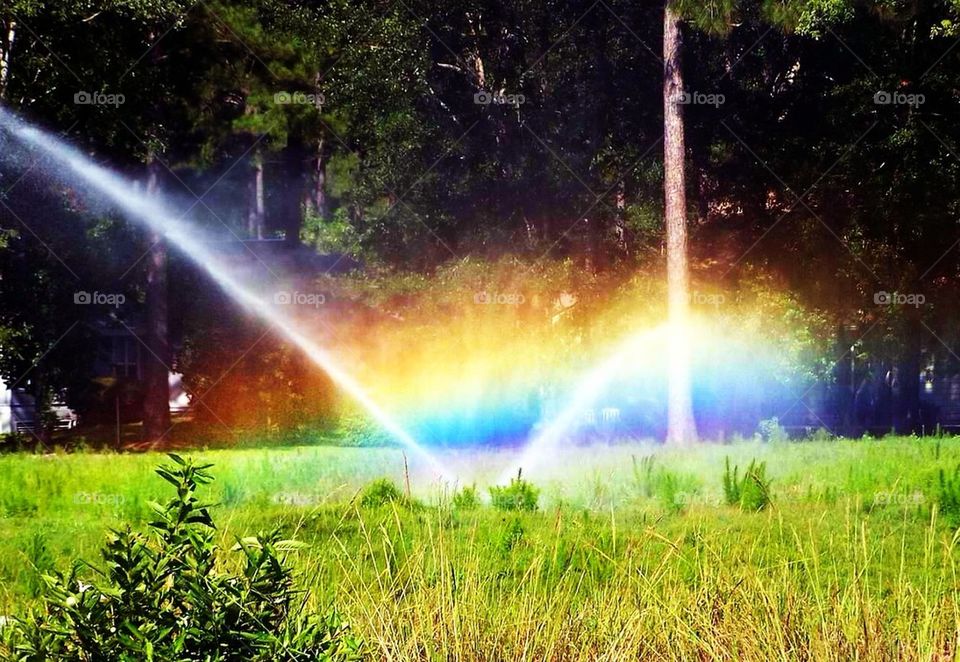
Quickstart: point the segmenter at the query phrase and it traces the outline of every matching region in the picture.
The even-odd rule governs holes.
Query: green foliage
[[[737,465],[731,468],[729,457],[725,459],[725,469],[722,482],[725,501],[728,505],[737,505],[744,511],[760,511],[769,506],[771,502],[769,488],[770,482],[765,476],[766,467],[765,463],[757,463],[756,460],[751,460],[743,476],[739,478]]]
[[[688,505],[692,496],[699,493],[699,484],[695,476],[673,472],[661,467],[655,467],[655,455],[643,456],[639,461],[632,455],[634,481],[641,496],[648,498],[655,498],[666,511],[676,514],[680,512]]]
[[[394,470],[402,460],[398,449],[316,448],[205,451],[204,461],[216,462],[217,481],[201,489],[208,500],[223,503],[230,483],[247,494],[214,509],[220,540],[232,541],[279,524],[310,545],[287,559],[319,605],[333,592],[354,633],[377,644],[369,658],[408,658],[414,641],[438,659],[579,659],[584,658],[643,659],[653,650],[672,650],[676,659],[699,659],[704,651],[759,651],[776,659],[786,641],[805,659],[849,659],[852,645],[876,652],[880,659],[925,659],[924,651],[938,650],[955,627],[954,530],[943,516],[932,520],[928,508],[865,508],[863,496],[883,491],[909,497],[921,489],[935,503],[939,467],[951,481],[960,458],[960,437],[943,437],[939,461],[933,441],[893,437],[869,443],[846,439],[759,447],[754,442],[657,449],[655,462],[642,461],[650,446],[626,442],[584,450],[542,490],[539,513],[506,513],[485,507],[460,518],[446,507],[381,511],[350,508],[349,499],[366,482]],[[0,615],[20,615],[32,605],[25,553],[38,530],[59,566],[97,546],[104,520],[113,510],[74,500],[76,492],[124,495],[128,505],[166,499],[166,481],[144,480],[156,462],[155,455],[86,453],[49,457],[26,454],[0,456],[0,495],[24,493],[36,506],[27,516],[0,517]],[[654,481],[649,502],[635,498],[643,489],[636,475],[672,473],[686,490],[690,476],[715,483],[706,496],[721,495],[720,475],[726,457],[744,467],[755,456],[778,470],[772,493],[779,516],[769,517],[703,500],[692,516],[664,517]],[[475,450],[466,460],[480,471],[502,460],[502,450]],[[310,495],[310,513],[270,498],[281,493]],[[242,574],[242,556],[222,553],[216,567]],[[777,605],[786,591],[791,597],[789,622],[776,610],[755,609],[754,605]],[[605,503],[593,508],[596,475],[606,483]],[[677,629],[693,623],[699,630],[697,638],[676,637]],[[928,618],[929,628],[917,626],[916,614]],[[914,503],[892,495],[887,503]]]
[[[653,495],[655,490],[655,477],[654,473],[655,455],[646,455],[638,461],[636,456],[631,456],[634,480],[640,493],[645,497],[649,497]]]
[[[455,510],[467,511],[477,509],[480,505],[480,499],[475,485],[471,486],[466,486],[456,492],[452,498],[452,505]]]
[[[68,573],[54,572],[45,575],[41,603],[24,618],[16,621],[8,637],[7,659],[24,660],[238,660],[359,659],[360,643],[334,613],[318,617],[302,617],[302,604],[282,554],[300,547],[297,542],[282,539],[278,531],[241,539],[232,550],[241,553],[243,564],[241,572],[223,570],[209,506],[199,501],[196,490],[212,481],[208,465],[198,465],[171,454],[174,464],[159,467],[156,472],[176,489],[176,495],[163,504],[154,504],[155,518],[147,535],[128,528],[114,531],[101,551],[102,567],[96,568],[77,561]],[[91,578],[81,573],[85,566],[96,570]]]
[[[798,16],[797,33],[807,35],[817,39],[821,38],[834,26],[853,20],[855,13],[855,4],[847,0],[808,0],[801,5],[803,9]]]
[[[359,244],[359,237],[354,226],[350,223],[346,209],[340,208],[335,211],[332,218],[326,219],[311,213],[306,216],[303,229],[301,235],[308,245],[315,247],[320,253],[348,254],[355,253]]]
[[[39,596],[45,586],[44,576],[54,570],[54,560],[47,543],[47,537],[43,531],[34,531],[30,536],[24,554],[32,572],[28,573],[28,590],[31,597]]]
[[[508,486],[491,486],[489,490],[493,507],[498,510],[505,511],[536,511],[539,497],[539,490],[529,482],[524,480],[519,474],[516,478],[512,479]]]
[[[936,498],[940,515],[953,527],[960,526],[960,465],[957,465],[949,476],[943,468],[939,468]]]
[[[686,493],[681,489],[680,482],[675,474],[668,472],[661,472],[657,485],[657,495],[661,504],[667,511],[675,514],[680,512],[686,504]]]
[[[513,550],[523,539],[525,534],[525,530],[521,521],[517,518],[511,518],[500,531],[496,541],[496,545],[499,551],[503,554],[507,554]]]
[[[360,505],[363,507],[379,507],[390,504],[395,503],[403,505],[408,501],[401,491],[393,481],[387,478],[381,478],[372,482],[364,488],[360,498]]]
[[[789,436],[785,428],[781,426],[777,417],[761,420],[757,427],[757,432],[762,440],[766,442],[784,442],[789,441]]]

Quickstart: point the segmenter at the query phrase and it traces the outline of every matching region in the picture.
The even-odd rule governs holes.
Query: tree
[[[668,316],[670,328],[669,352],[667,444],[682,445],[696,441],[696,428],[693,416],[690,371],[688,324],[689,292],[689,271],[687,253],[687,234],[684,131],[682,96],[684,92],[681,62],[681,36],[680,17],[668,1],[664,8],[663,58],[664,62],[663,94],[664,112],[664,209],[666,233],[668,299]]]
[[[0,20],[0,99],[3,98],[7,80],[9,73],[10,55],[15,41],[17,24],[14,18],[1,17]]]

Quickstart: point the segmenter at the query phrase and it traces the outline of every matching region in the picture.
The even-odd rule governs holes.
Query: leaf
[[[157,474],[161,476],[165,480],[178,488],[181,484],[181,480],[177,477],[173,475],[170,471],[162,467],[155,469]]]

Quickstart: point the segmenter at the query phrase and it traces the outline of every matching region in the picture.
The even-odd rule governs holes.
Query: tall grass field
[[[194,460],[212,463],[213,482],[198,493],[211,504],[220,547],[275,526],[304,545],[285,553],[311,609],[336,610],[362,640],[367,658],[393,660],[575,660],[678,659],[833,660],[954,659],[960,630],[957,528],[960,524],[960,438],[887,438],[868,440],[711,444],[680,451],[636,443],[570,448],[552,456],[548,465],[522,472],[522,495],[489,489],[514,454],[506,450],[445,452],[441,458],[463,481],[444,485],[396,449],[309,447],[282,449],[194,451]],[[82,558],[95,565],[107,531],[127,524],[143,529],[152,515],[150,502],[169,498],[170,487],[153,470],[168,459],[163,454],[76,454],[0,456],[0,614],[16,618],[37,601],[44,575]]]

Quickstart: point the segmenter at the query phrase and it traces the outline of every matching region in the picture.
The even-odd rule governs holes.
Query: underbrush
[[[246,551],[227,551],[262,531],[279,531],[272,545],[289,571],[290,586],[310,591],[292,597],[294,624],[299,613],[338,614],[372,659],[806,659],[925,660],[953,658],[960,599],[953,572],[957,562],[956,504],[960,504],[960,441],[903,438],[878,441],[778,442],[719,445],[674,451],[634,445],[572,450],[545,470],[529,471],[497,489],[504,509],[483,502],[489,485],[478,472],[477,484],[451,493],[439,489],[413,467],[408,496],[400,452],[366,449],[213,452],[218,481],[205,486],[221,528],[211,533],[216,552],[215,576],[245,584]],[[92,558],[105,527],[123,530],[127,514],[146,508],[145,524],[158,518],[146,503],[165,499],[157,481],[144,481],[157,456],[81,456],[0,456],[0,502],[10,509],[0,517],[0,613],[22,615],[23,609],[45,610],[46,576],[69,575],[72,558]],[[489,463],[494,476],[503,457],[478,451],[469,464]],[[287,551],[276,548],[285,540],[301,541]],[[75,499],[79,491],[97,498]]]
[[[360,659],[361,644],[335,612],[307,616],[283,553],[299,548],[295,541],[282,539],[278,530],[238,539],[231,551],[243,555],[242,571],[235,573],[220,569],[220,550],[214,541],[215,527],[209,508],[196,497],[197,488],[210,482],[209,465],[196,465],[172,454],[173,466],[161,466],[156,472],[176,489],[176,495],[164,504],[155,506],[149,534],[134,532],[130,526],[112,531],[101,551],[101,564],[95,565],[77,559],[66,572],[37,567],[43,583],[36,591],[40,598],[31,610],[4,629],[0,649],[4,659],[28,661],[47,660],[243,660]],[[37,538],[30,553],[35,563],[48,556],[43,540]]]

